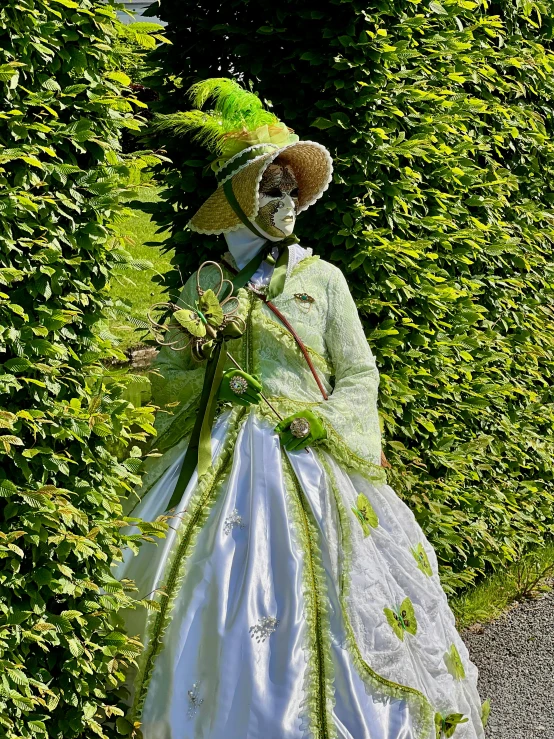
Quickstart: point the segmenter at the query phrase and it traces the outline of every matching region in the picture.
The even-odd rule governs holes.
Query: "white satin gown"
[[[140,721],[143,739],[438,739],[484,739],[476,670],[458,633],[438,576],[436,557],[410,510],[388,485],[379,466],[380,436],[376,406],[378,376],[352,300],[340,271],[297,247],[291,250],[291,264],[283,293],[275,301],[302,336],[331,396],[325,403],[295,344],[262,303],[241,290],[248,313],[248,335],[229,345],[245,367],[261,376],[265,392],[284,416],[308,407],[322,417],[329,439],[308,451],[285,453],[274,430],[276,420],[266,406],[228,409],[217,418],[212,435],[213,468],[198,481],[195,473],[173,514],[166,539],[143,545],[137,557],[127,551],[116,575],[135,579],[141,597],[153,593],[161,611],[134,610],[125,614],[128,633],[140,635],[145,647],[137,668],[129,676],[131,720]],[[204,369],[165,349],[158,362],[160,404],[180,396],[179,409],[162,417],[158,440],[163,456],[153,464],[132,515],[153,521],[167,510],[184,456]],[[305,292],[313,299],[308,312],[297,296]]]

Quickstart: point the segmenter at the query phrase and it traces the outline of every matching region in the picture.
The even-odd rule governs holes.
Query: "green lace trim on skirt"
[[[416,689],[387,679],[375,672],[364,659],[356,639],[348,614],[347,598],[351,584],[351,565],[353,553],[351,525],[351,521],[345,506],[332,469],[324,454],[318,455],[330,484],[337,511],[340,532],[341,552],[341,568],[339,580],[339,593],[348,650],[352,657],[355,666],[364,681],[377,693],[389,697],[405,700],[413,711],[415,717],[414,724],[417,739],[426,739],[433,736],[435,711],[425,695]]]
[[[332,709],[335,701],[333,688],[334,674],[331,652],[331,635],[328,614],[325,574],[320,557],[319,534],[308,502],[285,451],[283,451],[283,475],[291,504],[290,513],[294,528],[298,535],[303,553],[303,583],[309,644],[308,649],[309,656],[304,685],[306,698],[303,707],[309,723],[310,732],[313,739],[336,739],[337,735],[336,727],[332,718]]]
[[[223,485],[232,463],[234,449],[239,432],[246,415],[247,408],[241,408],[234,423],[229,430],[226,440],[216,462],[199,481],[185,512],[182,513],[182,520],[174,547],[165,568],[167,574],[158,589],[163,591],[165,595],[160,601],[160,610],[155,613],[146,629],[146,646],[138,662],[138,668],[135,684],[135,696],[130,715],[132,722],[140,719],[156,659],[163,649],[163,637],[168,625],[178,591],[184,580],[187,563],[194,549],[197,538],[207,519]]]

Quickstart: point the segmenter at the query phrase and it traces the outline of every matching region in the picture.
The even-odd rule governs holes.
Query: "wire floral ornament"
[[[205,261],[196,272],[196,289],[198,297],[193,306],[187,305],[183,306],[172,302],[162,302],[154,304],[148,313],[148,317],[155,339],[159,345],[170,347],[175,351],[184,351],[190,347],[193,358],[197,361],[203,361],[210,358],[217,341],[240,337],[246,331],[246,323],[239,313],[239,300],[233,294],[233,283],[225,278],[220,265],[212,261]],[[210,265],[215,267],[218,273],[218,281],[215,287],[204,289],[202,285],[202,271]],[[168,323],[162,324],[153,319],[152,312],[163,307],[171,312],[171,318]],[[176,331],[178,335],[174,340],[167,340],[169,334]]]
[[[246,332],[246,321],[238,313],[240,305],[237,297],[233,295],[234,287],[232,282],[225,278],[220,265],[212,261],[205,261],[199,268],[196,274],[196,289],[198,297],[194,305],[182,307],[178,303],[162,302],[154,304],[147,314],[155,339],[159,345],[169,347],[175,351],[184,351],[190,347],[192,356],[196,361],[201,362],[211,358],[217,345],[227,340],[238,338]],[[216,268],[218,275],[218,282],[214,288],[202,288],[202,271],[210,265]],[[168,323],[162,324],[156,321],[151,315],[153,311],[162,307],[171,312],[171,318]],[[261,397],[281,421],[282,416],[264,394],[260,393]],[[226,349],[225,354],[237,369],[244,372],[243,368]],[[166,335],[176,331],[178,337],[174,340],[166,340]]]

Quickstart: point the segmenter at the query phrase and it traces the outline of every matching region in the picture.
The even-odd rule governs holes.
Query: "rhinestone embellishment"
[[[189,701],[188,716],[189,718],[193,718],[196,714],[201,704],[205,701],[199,697],[198,688],[198,683],[193,683],[192,689],[188,690],[188,697]]]
[[[247,380],[239,375],[236,375],[230,379],[229,384],[231,391],[237,395],[242,395],[246,392],[248,388],[248,384]]]
[[[239,513],[236,507],[229,516],[225,519],[224,524],[224,531],[225,535],[229,535],[234,528],[237,527],[243,529],[245,525],[244,525],[242,517]]]
[[[293,296],[302,303],[309,304],[315,303],[315,299],[311,296],[304,292],[305,293],[297,293]]]
[[[258,643],[264,642],[268,638],[275,632],[279,625],[280,621],[274,617],[263,617],[259,619],[258,624],[250,627],[249,631],[252,638],[255,638]]]
[[[310,425],[307,419],[301,417],[293,420],[290,425],[290,431],[293,436],[300,439],[304,438],[308,436],[310,432]]]

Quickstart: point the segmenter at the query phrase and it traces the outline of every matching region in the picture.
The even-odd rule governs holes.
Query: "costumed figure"
[[[128,551],[117,575],[134,579],[142,596],[153,592],[160,608],[127,613],[128,632],[141,637],[145,648],[132,675],[129,719],[145,739],[483,739],[484,733],[476,670],[459,635],[439,579],[436,556],[411,512],[387,484],[381,461],[381,437],[377,406],[379,375],[344,276],[338,268],[312,254],[292,235],[296,217],[325,193],[332,176],[332,159],[324,146],[300,139],[261,104],[259,98],[226,78],[196,84],[190,91],[196,110],[161,118],[159,124],[183,133],[193,130],[216,155],[217,189],[190,220],[189,228],[203,234],[224,234],[230,252],[223,264],[206,263],[189,279],[176,303],[165,306],[172,312],[170,323],[153,323],[162,347],[152,380],[154,401],[159,407],[156,446],[161,455],[151,463],[132,515],[151,521],[169,511],[169,533],[159,544],[145,543],[136,557]]]

